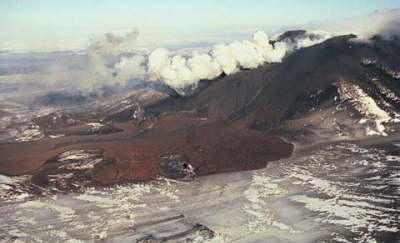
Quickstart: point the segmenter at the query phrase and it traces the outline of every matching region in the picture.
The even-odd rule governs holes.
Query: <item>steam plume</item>
[[[293,42],[284,40],[272,42],[264,32],[258,31],[253,36],[252,40],[235,41],[228,44],[220,44],[213,47],[209,53],[201,53],[195,52],[191,55],[187,57],[179,55],[172,55],[170,51],[160,48],[153,51],[149,56],[147,67],[148,67],[148,76],[149,80],[157,80],[165,83],[182,94],[184,88],[190,86],[196,86],[199,81],[203,79],[211,79],[217,77],[223,73],[230,75],[242,69],[253,69],[265,63],[280,62],[289,53],[296,49],[301,48],[318,43],[326,39],[329,35],[320,33],[316,34],[300,36]]]
[[[219,44],[211,48],[209,52],[203,53],[197,51],[185,55],[162,48],[158,48],[149,53],[139,54],[135,51],[135,43],[138,35],[137,30],[122,36],[107,33],[91,41],[87,51],[87,60],[79,69],[71,69],[63,62],[53,66],[49,72],[49,79],[58,82],[63,81],[79,89],[82,93],[96,93],[101,95],[104,86],[124,86],[129,82],[159,81],[174,89],[183,96],[186,90],[196,88],[199,80],[212,79],[224,74],[229,75],[244,69],[253,69],[265,63],[281,62],[286,55],[295,50],[321,42],[331,36],[325,33],[317,33],[305,32],[295,38],[278,40],[269,38],[264,32],[259,31],[254,34],[252,40],[235,41],[231,43]]]
[[[91,40],[87,50],[85,61],[79,64],[78,68],[71,68],[70,66],[76,65],[77,60],[75,58],[70,64],[69,60],[63,60],[51,66],[47,72],[47,80],[52,84],[64,84],[76,88],[81,92],[86,93],[95,93],[101,95],[103,86],[125,85],[128,80],[135,79],[139,79],[143,80],[146,76],[146,71],[142,65],[146,58],[141,55],[135,55],[132,57],[125,57],[123,54],[132,52],[139,33],[135,30],[124,35],[119,35],[108,33]],[[119,77],[114,77],[117,71]],[[119,60],[116,63],[115,59]]]
[[[390,9],[375,11],[368,15],[356,18],[352,18],[334,22],[329,22],[314,24],[307,27],[321,29],[327,31],[331,33],[342,34],[348,34],[352,33],[357,35],[361,39],[367,39],[375,35],[379,35],[382,37],[390,38],[396,35],[398,36],[400,33],[400,8],[396,8],[394,9]]]

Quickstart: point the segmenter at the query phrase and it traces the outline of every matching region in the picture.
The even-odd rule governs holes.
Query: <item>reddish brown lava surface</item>
[[[231,171],[255,169],[266,166],[269,161],[291,156],[293,145],[270,133],[285,121],[299,120],[298,126],[305,127],[300,118],[309,111],[320,105],[334,106],[337,95],[335,84],[338,80],[349,80],[375,96],[381,91],[377,88],[370,90],[371,84],[364,81],[381,73],[380,78],[398,95],[399,87],[391,85],[398,80],[382,71],[382,67],[392,67],[397,70],[400,59],[398,39],[388,41],[378,38],[373,41],[374,45],[356,44],[350,41],[355,35],[335,37],[317,45],[302,49],[285,58],[281,64],[265,65],[253,70],[246,70],[205,83],[200,92],[185,98],[170,98],[144,107],[146,115],[139,125],[131,121],[121,122],[126,114],[129,120],[132,116],[132,111],[112,114],[110,120],[116,122],[112,124],[123,131],[105,135],[78,136],[74,135],[52,139],[46,138],[38,141],[10,144],[0,144],[0,173],[15,175],[34,173],[45,163],[64,151],[83,149],[100,149],[106,159],[90,171],[91,180],[96,183],[109,184],[126,181],[138,181],[149,180],[160,174],[160,157],[167,155],[182,154],[194,168],[197,175],[201,175]],[[372,67],[359,64],[365,57],[374,58],[383,63]],[[313,94],[326,93],[326,97],[313,98]],[[107,114],[111,112],[112,108],[99,111]],[[92,112],[79,114],[84,117]],[[398,103],[391,104],[398,108]],[[381,94],[383,101],[386,96]]]
[[[198,120],[194,126],[180,130],[170,131],[151,130],[144,132],[142,127],[149,124],[137,125],[131,122],[115,124],[125,131],[107,135],[77,136],[69,136],[50,139],[46,138],[38,141],[0,145],[0,173],[11,175],[20,175],[35,172],[47,161],[61,153],[70,150],[99,149],[103,151],[105,161],[97,165],[91,172],[91,180],[97,184],[111,184],[129,181],[141,181],[150,180],[161,173],[159,164],[161,156],[173,154],[183,154],[190,160],[190,164],[194,166],[197,175],[202,175],[232,171],[256,169],[266,166],[267,162],[289,156],[293,149],[292,145],[283,141],[278,137],[245,128],[237,123],[232,125],[220,124],[197,126]],[[167,123],[179,121],[170,118]]]

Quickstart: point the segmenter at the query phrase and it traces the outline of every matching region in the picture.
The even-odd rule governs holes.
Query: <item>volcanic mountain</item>
[[[32,174],[32,183],[42,186],[49,185],[59,189],[78,190],[80,186],[98,184],[111,184],[124,182],[150,180],[160,175],[175,179],[190,180],[195,176],[232,171],[254,169],[265,167],[269,161],[291,156],[295,146],[303,147],[311,142],[358,138],[369,135],[385,135],[396,130],[399,119],[400,97],[400,42],[399,38],[383,39],[377,36],[366,41],[359,41],[354,34],[332,38],[316,45],[298,50],[285,57],[282,63],[266,64],[254,70],[243,70],[234,74],[207,81],[201,81],[198,90],[188,97],[172,96],[150,89],[143,89],[121,97],[115,97],[91,103],[77,109],[52,113],[33,119],[22,133],[23,138],[36,131],[35,139],[8,140],[0,145],[0,173],[11,175]],[[287,32],[287,39],[304,32]]]

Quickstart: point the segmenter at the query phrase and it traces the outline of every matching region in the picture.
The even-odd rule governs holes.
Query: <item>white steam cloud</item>
[[[400,35],[400,8],[391,9],[379,10],[373,12],[365,16],[355,18],[351,18],[334,22],[328,22],[313,24],[305,27],[309,28],[318,29],[327,31],[331,33],[336,33],[336,35],[350,34],[351,33],[355,34],[361,39],[367,39],[375,35],[379,35],[383,37],[391,38],[395,35]]]
[[[46,61],[35,63],[32,73],[29,69],[26,73],[15,68],[12,75],[2,75],[2,79],[19,85],[15,92],[6,92],[8,98],[16,95],[25,97],[28,92],[33,96],[41,95],[45,92],[68,92],[91,96],[93,94],[101,96],[124,90],[158,82],[164,83],[182,95],[188,94],[191,90],[196,88],[200,80],[211,80],[223,74],[229,75],[244,69],[251,69],[256,68],[265,63],[272,63],[281,62],[284,57],[298,49],[314,45],[336,35],[348,34],[353,33],[360,37],[352,41],[368,41],[370,36],[377,35],[390,38],[394,35],[400,36],[400,8],[388,10],[377,11],[364,17],[348,19],[340,21],[302,26],[306,29],[319,29],[327,32],[312,32],[296,31],[270,37],[260,31],[256,32],[251,39],[219,44],[212,47],[198,49],[190,53],[187,49],[170,50],[159,48],[151,51],[139,48],[136,44],[139,33],[135,30],[122,35],[109,33],[100,36],[91,40],[86,50],[82,52],[39,54],[45,56]],[[21,88],[21,82],[25,82],[29,88]],[[36,83],[41,85],[31,85]]]
[[[253,35],[253,39],[249,40],[237,41],[227,44],[219,44],[215,46],[207,53],[202,53],[194,52],[188,56],[183,56],[178,54],[174,55],[167,49],[159,48],[150,53],[147,64],[147,75],[144,74],[144,69],[140,70],[134,65],[125,67],[135,69],[141,76],[146,76],[148,80],[163,82],[177,91],[182,94],[185,87],[195,87],[200,80],[216,78],[223,73],[230,75],[242,69],[251,69],[256,68],[265,63],[281,62],[286,55],[296,49],[305,47],[319,43],[331,36],[325,33],[309,33],[298,37],[293,41],[282,40],[278,41],[271,40],[264,32],[258,31]]]
[[[251,40],[236,41],[229,43],[216,45],[207,52],[194,51],[190,54],[179,54],[179,51],[170,51],[161,47],[150,52],[140,54],[134,49],[138,34],[137,30],[125,35],[105,34],[91,41],[86,53],[86,61],[78,68],[70,68],[63,62],[58,63],[50,68],[47,79],[59,83],[64,82],[78,88],[82,93],[96,93],[101,95],[104,86],[115,87],[123,87],[128,84],[137,82],[154,81],[162,82],[184,96],[186,90],[196,88],[199,81],[216,78],[222,74],[230,75],[243,69],[254,69],[265,63],[272,63],[281,62],[286,55],[297,49],[313,45],[323,41],[331,36],[327,33],[303,32],[290,38],[270,38],[263,32],[259,31],[254,34]]]
[[[385,35],[400,34],[400,9],[377,11],[365,17],[350,19],[330,24],[313,26],[313,28],[324,29],[330,32],[309,32],[295,31],[290,35],[283,38],[280,34],[271,38],[261,31],[254,33],[252,39],[216,45],[207,52],[203,53],[196,51],[190,54],[181,54],[177,51],[172,51],[162,48],[156,49],[149,53],[134,54],[135,43],[139,33],[135,31],[122,36],[108,33],[92,41],[88,49],[88,62],[85,68],[74,72],[67,72],[64,79],[72,79],[81,81],[80,87],[85,90],[94,91],[105,85],[113,86],[117,85],[124,86],[130,81],[160,81],[184,95],[187,88],[195,88],[200,80],[212,79],[224,74],[229,75],[244,69],[254,69],[265,63],[272,63],[281,62],[285,56],[298,49],[314,45],[336,35],[353,33],[366,38],[376,34]],[[63,72],[58,72],[55,78],[60,78]],[[113,62],[109,60],[116,57]]]
[[[141,55],[136,55],[129,57],[121,56],[125,53],[129,53],[133,51],[139,33],[135,30],[124,35],[119,35],[108,33],[91,40],[86,52],[86,54],[72,60],[62,60],[48,67],[46,79],[51,84],[65,84],[73,87],[84,93],[96,93],[100,95],[104,86],[125,85],[128,80],[133,79],[145,79],[146,73],[141,65],[145,62],[145,57]],[[74,65],[83,58],[85,61],[79,64],[77,68],[69,68]],[[118,58],[118,62],[112,60]],[[118,77],[114,76],[117,71]]]
[[[285,42],[277,42],[274,47],[270,44],[269,39],[263,32],[258,32],[254,34],[253,40],[235,41],[229,44],[221,44],[214,46],[210,52],[201,54],[194,52],[190,57],[183,57],[180,55],[171,56],[170,52],[164,49],[157,49],[152,52],[149,57],[148,70],[150,80],[159,80],[176,89],[181,89],[191,85],[196,85],[199,80],[215,78],[223,73],[229,75],[238,71],[243,68],[248,69],[255,68],[266,62],[278,62],[282,60],[289,48]]]
[[[142,66],[145,60],[145,57],[141,55],[137,55],[135,56],[130,58],[124,57],[122,57],[120,62],[116,64],[115,65],[115,69],[118,74],[119,78],[117,79],[117,83],[122,80],[122,84],[124,84],[126,79],[127,80],[133,79],[137,79],[144,80],[146,76],[146,72]]]

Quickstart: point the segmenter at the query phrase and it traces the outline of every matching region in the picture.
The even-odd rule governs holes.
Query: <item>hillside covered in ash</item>
[[[202,80],[191,94],[182,96],[167,88],[143,88],[119,94],[111,94],[100,98],[51,94],[37,100],[36,106],[52,103],[61,104],[78,102],[80,106],[73,106],[66,109],[50,109],[42,115],[36,113],[18,120],[6,119],[1,128],[2,142],[0,146],[0,173],[8,175],[30,175],[34,190],[40,191],[44,188],[55,188],[59,190],[79,190],[90,185],[107,185],[116,183],[146,181],[161,176],[182,180],[191,180],[197,176],[224,172],[264,168],[269,161],[290,157],[296,148],[300,150],[311,144],[329,141],[349,140],[372,136],[385,136],[398,130],[400,99],[400,40],[396,37],[388,39],[377,36],[362,42],[353,35],[346,35],[331,38],[318,44],[296,50],[286,55],[280,63],[270,63],[251,70],[244,69],[231,75],[223,75],[211,80]],[[1,115],[4,119],[15,110],[31,112],[13,104],[2,103]],[[280,36],[289,42],[298,35],[305,35],[303,31],[293,31]]]

